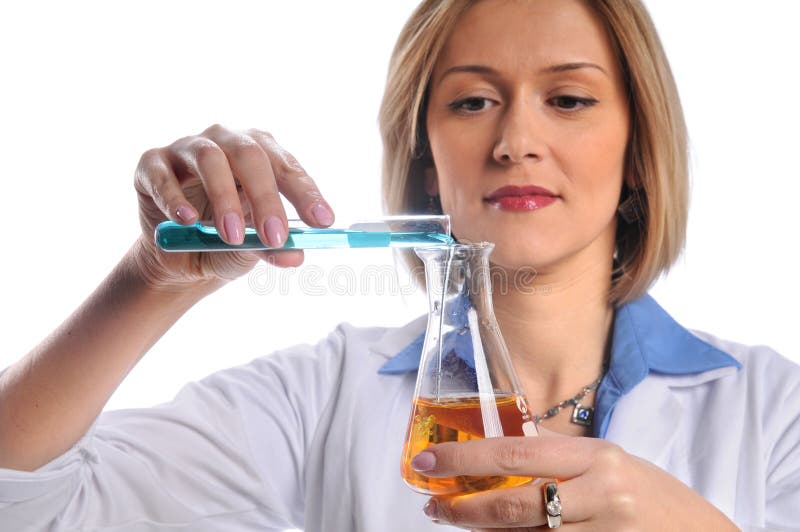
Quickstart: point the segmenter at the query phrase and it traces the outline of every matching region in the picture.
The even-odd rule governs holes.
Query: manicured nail
[[[430,471],[435,467],[436,463],[436,457],[433,453],[424,451],[415,456],[411,461],[411,465],[414,470],[420,472]]]
[[[191,206],[187,205],[182,205],[177,208],[175,212],[176,216],[179,220],[184,222],[188,222],[198,215],[196,212]]]
[[[238,214],[234,212],[225,213],[223,220],[224,229],[229,243],[236,245],[243,243],[244,235],[244,230],[242,221]]]
[[[267,237],[269,245],[275,248],[282,247],[286,238],[286,235],[283,223],[281,219],[275,216],[270,216],[265,223],[264,230]]]
[[[439,509],[437,501],[434,499],[430,499],[423,508],[423,511],[427,517],[435,521],[439,521]]]
[[[317,221],[320,225],[327,226],[333,223],[334,219],[333,213],[331,211],[328,207],[321,203],[317,203],[312,209],[312,213]]]

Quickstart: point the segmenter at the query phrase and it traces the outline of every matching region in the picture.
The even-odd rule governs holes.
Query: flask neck
[[[467,245],[451,246],[434,250],[418,251],[418,255],[422,258],[425,266],[429,311],[430,318],[440,317],[442,324],[458,327],[467,327],[467,311],[473,307],[480,318],[495,322],[491,300],[491,274],[488,258],[494,245],[489,243]],[[429,324],[433,324],[433,320],[429,320]]]
[[[416,250],[425,263],[430,312],[420,363],[415,396],[430,398],[438,402],[459,398],[480,398],[482,412],[487,408],[484,424],[497,428],[496,414],[489,415],[497,407],[484,405],[485,400],[494,405],[495,400],[521,396],[521,390],[493,312],[491,296],[491,273],[488,259],[493,243],[463,245],[459,244],[435,250]],[[487,429],[487,437],[497,431]]]

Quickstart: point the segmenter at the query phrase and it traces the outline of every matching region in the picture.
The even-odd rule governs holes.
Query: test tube
[[[253,227],[245,227],[244,242],[238,246],[225,243],[213,225],[203,222],[187,225],[183,225],[170,221],[161,222],[155,229],[155,243],[163,250],[169,252],[199,252],[247,250],[303,249],[371,248],[382,247],[408,248],[417,246],[446,245],[453,243],[450,231],[450,219],[448,215],[410,215],[406,216],[391,216],[355,222],[345,226],[324,228],[311,228],[299,220],[289,220],[289,233],[285,244],[279,248],[270,247],[262,243]]]

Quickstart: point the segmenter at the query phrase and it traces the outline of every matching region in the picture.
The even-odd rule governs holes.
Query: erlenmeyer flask
[[[425,265],[429,310],[429,315],[401,467],[403,479],[415,491],[431,495],[459,494],[524,484],[532,478],[510,476],[431,478],[416,472],[410,466],[411,459],[426,448],[438,443],[505,436],[538,435],[537,429],[520,386],[494,315],[491,297],[491,279],[488,257],[495,245],[485,242],[414,249]]]

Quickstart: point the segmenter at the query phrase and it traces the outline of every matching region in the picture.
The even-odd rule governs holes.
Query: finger
[[[491,438],[462,442],[452,442],[435,445],[418,454],[412,461],[412,467],[417,471],[429,477],[448,477],[462,475],[517,475],[544,478],[570,478],[580,475],[590,467],[597,453],[614,445],[594,438],[572,438],[540,436],[538,437],[511,437]]]
[[[543,526],[541,527],[507,528],[488,528],[474,529],[470,532],[540,532],[543,530],[550,530]],[[589,521],[588,522],[570,523],[567,529],[570,532],[595,532],[599,529],[596,523]]]
[[[284,268],[289,267],[296,267],[301,265],[304,260],[304,254],[303,250],[283,250],[279,251],[261,251],[255,252],[260,259],[271,265]]]
[[[276,182],[279,190],[294,206],[302,220],[309,225],[323,227],[330,226],[334,221],[334,213],[330,206],[324,198],[313,180],[307,173],[292,154],[279,145],[269,133],[251,128],[248,133],[263,149],[270,159],[272,169],[275,173]]]
[[[521,527],[537,527],[547,524],[546,511],[542,481],[514,488],[491,490],[474,494],[468,496],[432,498],[425,508],[426,515],[442,523],[447,523],[466,528],[501,529],[507,528],[517,530]],[[561,505],[562,523],[576,523],[586,521],[602,511],[601,503],[593,487],[588,483],[577,478],[566,482],[558,483],[558,494]]]
[[[472,532],[535,532],[533,531],[540,532],[543,530],[550,530],[542,526],[541,527],[523,528],[477,528],[472,530]],[[569,532],[596,532],[598,528],[596,523],[590,521],[586,521],[581,523],[570,523],[568,528]]]
[[[194,136],[181,139],[169,147],[168,151],[176,166],[182,167],[187,173],[200,179],[207,195],[215,225],[223,239],[231,245],[240,245],[244,238],[244,223],[242,209],[233,175],[226,156],[220,147],[210,139],[200,136]]]
[[[543,530],[549,530],[549,528],[543,525],[544,526],[537,527],[493,528],[486,528],[472,529],[472,532],[540,532]],[[595,532],[600,529],[601,529],[595,521],[585,521],[581,522],[571,522],[568,526],[566,525],[566,530],[570,532]]]
[[[216,125],[207,129],[203,134],[217,144],[224,152],[235,177],[244,190],[251,212],[253,224],[262,242],[269,246],[278,248],[283,246],[288,235],[288,227],[285,211],[281,202],[277,184],[270,159],[259,143],[247,135],[225,129],[221,126]]]
[[[167,161],[162,150],[154,149],[146,151],[141,157],[135,173],[134,187],[139,195],[150,199],[168,219],[185,225],[195,222],[198,217],[197,212],[185,196],[176,176]]]

